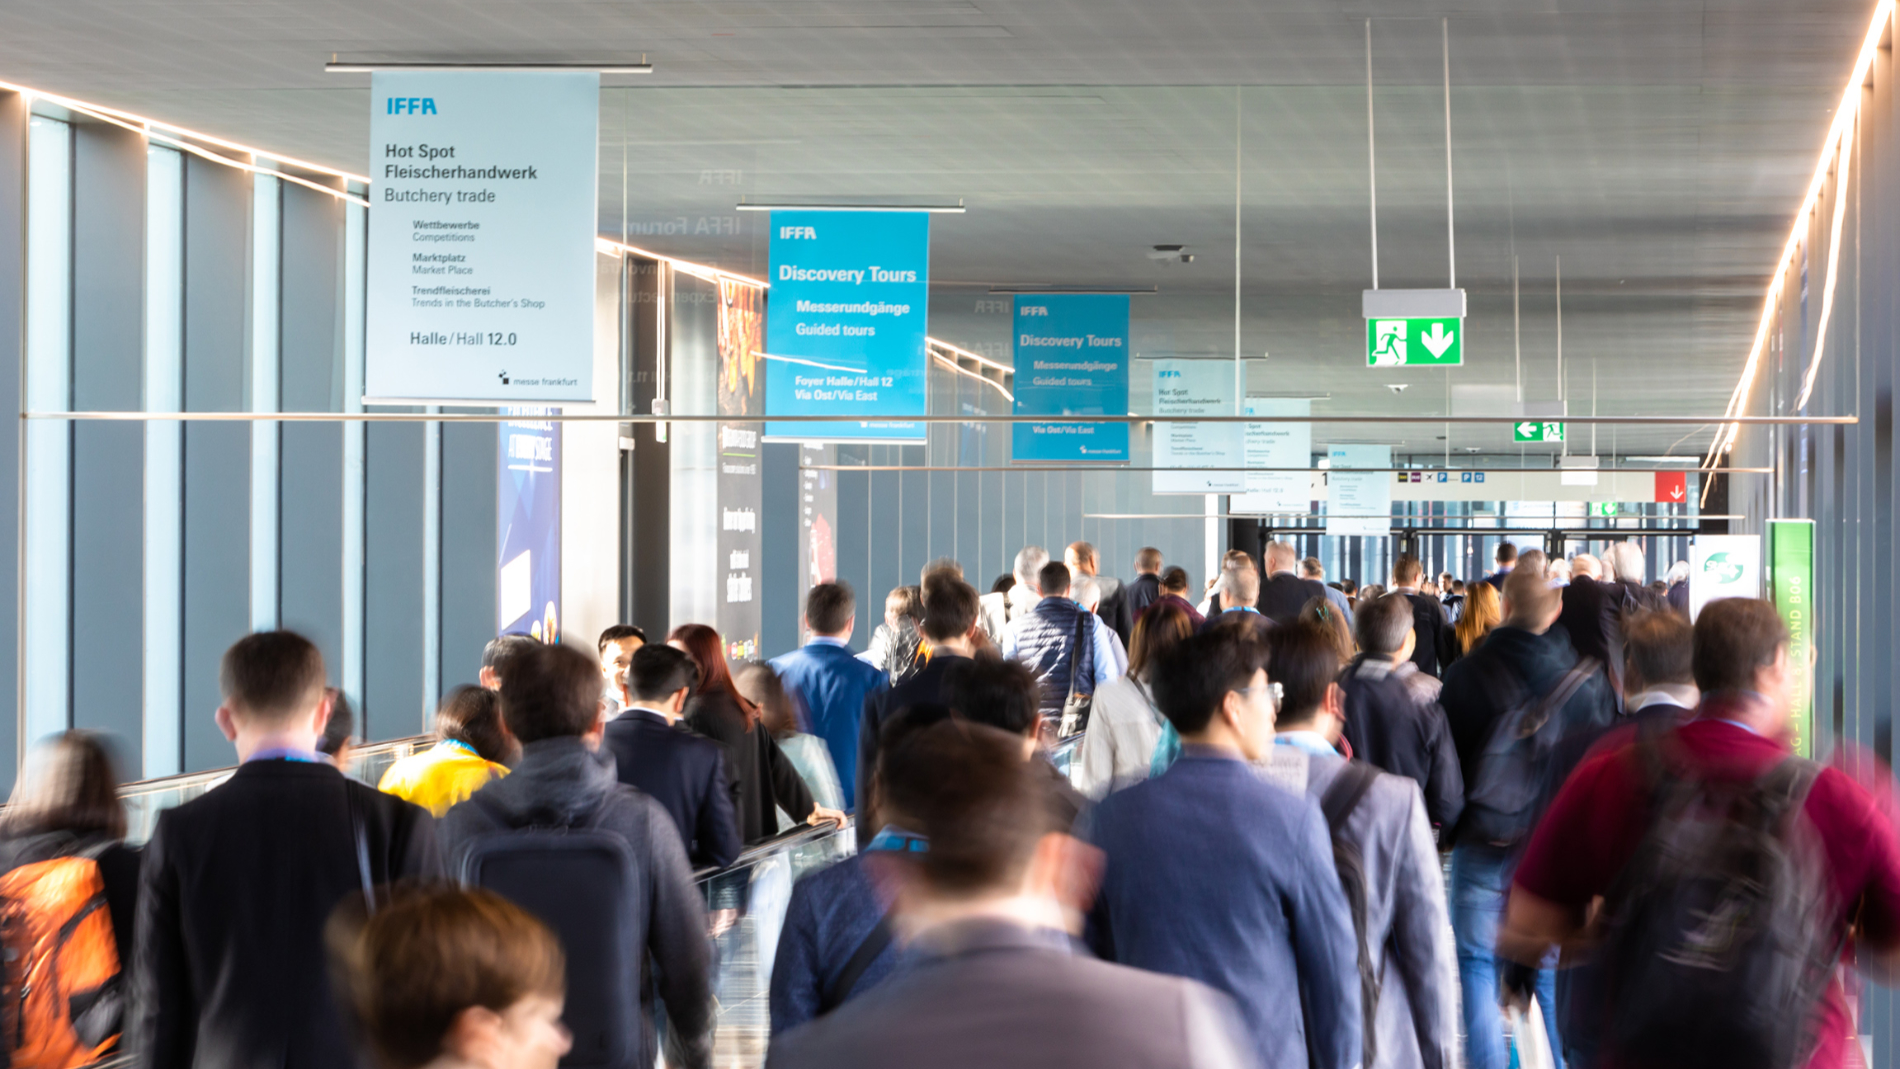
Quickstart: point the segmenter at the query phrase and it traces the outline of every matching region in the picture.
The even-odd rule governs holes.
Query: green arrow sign
[[[1619,513],[1619,506],[1617,502],[1590,502],[1587,507],[1587,514],[1594,517],[1615,518]]]
[[[1513,442],[1564,442],[1564,426],[1563,422],[1523,420],[1513,424]]]
[[[1368,367],[1429,366],[1462,366],[1463,319],[1455,318],[1409,318],[1405,319],[1367,319]]]

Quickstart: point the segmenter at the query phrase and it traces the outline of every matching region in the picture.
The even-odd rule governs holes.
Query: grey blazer
[[[1367,940],[1375,973],[1382,979],[1376,1019],[1376,1060],[1365,1069],[1451,1069],[1456,1063],[1458,973],[1442,872],[1419,785],[1409,777],[1381,773],[1346,822],[1346,835],[1360,847],[1368,886]],[[1311,755],[1288,745],[1277,745],[1257,768],[1273,781],[1320,801],[1345,763],[1342,757]]]
[[[849,1069],[902,1066],[906,1069],[1101,1069],[1237,1069],[1253,1065],[1252,1047],[1240,1031],[1236,1013],[1227,997],[1194,981],[1136,970],[1077,955],[1064,933],[1033,930],[1002,920],[971,920],[935,928],[911,944],[912,968],[834,1011],[774,1040],[768,1054],[767,1069]]]

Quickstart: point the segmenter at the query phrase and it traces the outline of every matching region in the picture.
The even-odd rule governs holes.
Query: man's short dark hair
[[[1623,624],[1625,667],[1645,688],[1662,684],[1693,685],[1694,629],[1687,619],[1673,611],[1650,610],[1633,613]]]
[[[1412,554],[1407,553],[1397,556],[1393,568],[1394,578],[1399,585],[1415,585],[1416,581],[1422,579],[1424,572],[1423,566],[1418,557]]]
[[[1040,720],[1040,689],[1033,674],[1019,662],[988,658],[952,662],[943,675],[942,700],[959,717],[1020,736],[1032,730]]]
[[[1022,755],[1022,736],[956,718],[935,723],[896,742],[881,757],[879,780],[889,792],[889,803],[930,840],[928,852],[903,855],[917,864],[926,883],[939,894],[963,897],[1009,890],[1021,880],[1044,834],[1058,830],[1046,800],[1046,786]]]
[[[511,633],[498,636],[487,643],[482,652],[481,668],[492,669],[497,678],[505,678],[509,666],[515,657],[528,650],[539,647],[542,643],[530,636],[523,634]]]
[[[1151,546],[1140,549],[1135,556],[1134,561],[1135,570],[1139,573],[1154,573],[1160,570],[1164,561],[1162,552],[1157,548]]]
[[[1361,604],[1354,615],[1355,638],[1362,650],[1369,654],[1380,656],[1392,656],[1402,648],[1405,635],[1415,627],[1414,609],[1410,599],[1401,594],[1388,594]]]
[[[601,632],[597,641],[597,651],[604,654],[609,644],[628,639],[636,639],[646,645],[649,641],[643,629],[637,626],[628,624],[614,624]]]
[[[325,694],[331,701],[331,711],[323,733],[318,742],[318,752],[334,758],[356,734],[357,726],[353,706],[347,695],[337,688],[325,687]]]
[[[1340,581],[1340,586],[1343,592],[1349,595],[1355,595],[1359,588],[1359,584],[1354,580],[1350,578],[1345,578]]]
[[[1276,630],[1266,668],[1269,679],[1282,687],[1280,722],[1284,727],[1309,722],[1325,699],[1329,687],[1337,678],[1340,668],[1339,653],[1334,639],[1328,632],[1308,624],[1299,624],[1293,627]]]
[[[1067,566],[1059,560],[1051,560],[1038,571],[1038,586],[1042,596],[1051,596],[1066,595],[1070,590],[1071,574]]]
[[[960,562],[955,557],[939,557],[927,563],[923,568],[920,574],[920,586],[927,586],[931,577],[940,573],[949,575],[958,580],[964,580],[964,570]]]
[[[1518,549],[1513,543],[1506,541],[1500,543],[1495,552],[1495,560],[1500,564],[1511,563],[1515,562],[1518,556]]]
[[[1160,589],[1170,592],[1185,591],[1189,588],[1189,577],[1185,570],[1178,566],[1170,566],[1161,573],[1158,580]]]
[[[1789,643],[1789,634],[1777,611],[1766,600],[1747,598],[1726,598],[1706,603],[1694,623],[1693,673],[1696,685],[1705,693],[1754,689],[1756,670],[1773,664],[1779,651]]]
[[[808,625],[817,634],[834,635],[842,632],[855,616],[855,595],[850,585],[841,579],[813,586],[807,595],[805,612]]]
[[[1151,672],[1150,685],[1156,704],[1182,736],[1194,735],[1204,730],[1220,708],[1227,693],[1248,687],[1265,654],[1243,630],[1236,628],[1216,628],[1188,637],[1158,658]]]
[[[646,701],[663,701],[682,689],[691,690],[697,683],[698,673],[696,663],[684,652],[665,644],[648,644],[637,649],[630,658],[627,675],[628,689],[634,698]]]
[[[583,651],[572,646],[539,644],[511,659],[500,686],[503,717],[511,733],[525,745],[542,739],[583,736],[598,720],[602,686],[598,664]]]
[[[1304,577],[1317,579],[1324,576],[1324,568],[1322,562],[1316,557],[1304,557],[1300,562],[1301,573]]]
[[[316,646],[299,634],[285,630],[257,632],[238,640],[224,653],[220,668],[220,690],[222,701],[236,713],[268,722],[279,722],[313,709],[322,697],[326,674],[323,658]]]
[[[923,610],[919,629],[925,637],[933,642],[953,641],[967,636],[976,625],[979,609],[979,595],[971,585],[945,572],[927,575],[923,591]]]

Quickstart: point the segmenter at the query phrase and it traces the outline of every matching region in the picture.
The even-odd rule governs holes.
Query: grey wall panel
[[[322,649],[331,685],[341,682],[343,628],[342,433],[340,425],[292,423],[281,425],[280,499],[280,619],[282,626],[304,633]],[[280,274],[280,403],[288,411],[321,411],[342,408],[341,307],[341,263],[344,217],[342,201],[289,183],[283,186]]]
[[[877,473],[839,472],[837,482],[837,528],[835,535],[837,577],[849,583],[858,594],[861,607],[872,584],[870,562],[873,539],[868,530],[871,512],[871,481]],[[857,446],[839,446],[839,465],[870,462],[865,458],[873,447]],[[852,639],[853,648],[860,651],[866,648],[876,619],[867,619],[865,625],[857,628]]]
[[[343,489],[342,428],[338,424],[281,423],[279,620],[282,627],[299,632],[315,642],[323,654],[330,685],[339,685],[342,659],[343,536],[341,510]]]
[[[218,703],[217,670],[222,651],[249,630],[250,427],[242,424],[187,424],[185,436],[184,605],[184,770],[191,771],[229,764],[233,754],[210,718]],[[245,408],[250,179],[246,173],[187,156],[185,160],[185,400],[188,411],[235,411]]]
[[[365,491],[364,652],[363,711],[370,738],[399,737],[416,729],[423,717],[424,537],[425,428],[421,423],[371,424],[367,429]]]
[[[761,518],[762,546],[760,566],[761,655],[767,659],[789,651],[799,644],[799,606],[800,562],[798,558],[800,507],[799,445],[794,443],[767,443],[761,448],[762,480]]]
[[[73,425],[71,563],[73,664],[72,695],[74,726],[110,733],[128,769],[142,766],[142,567],[143,431],[137,424],[77,423]],[[73,186],[73,403],[79,409],[135,410],[141,407],[145,176],[146,148],[142,137],[112,125],[75,124]],[[95,656],[101,646],[113,649],[111,656]]]
[[[218,667],[223,651],[249,631],[249,572],[250,426],[240,423],[187,423],[185,434],[184,527],[184,701],[183,705],[184,771],[195,771],[232,764],[233,752],[214,724],[211,716],[219,704]]]
[[[24,152],[28,118],[27,102],[21,94],[0,92],[0,411],[18,413],[21,407],[24,277]],[[0,436],[0,605],[19,605],[19,423],[16,418]],[[11,791],[19,759],[18,672],[18,612],[0,612],[0,790]]]
[[[444,694],[456,684],[476,682],[482,648],[494,635],[496,615],[498,446],[496,425],[449,423],[441,426],[441,689]]]

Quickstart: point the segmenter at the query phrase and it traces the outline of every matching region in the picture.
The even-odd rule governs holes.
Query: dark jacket
[[[770,980],[769,1004],[771,1033],[774,1037],[821,1015],[826,989],[833,985],[888,911],[864,865],[865,854],[859,853],[801,879],[793,887],[780,934]],[[866,967],[844,997],[843,1002],[869,991],[898,969],[901,951],[894,939]]]
[[[1205,624],[1205,618],[1196,608],[1193,603],[1178,595],[1162,594],[1155,599],[1144,613],[1152,609],[1154,605],[1167,601],[1177,604],[1183,608],[1189,617],[1192,627],[1197,631]]]
[[[685,710],[684,723],[694,731],[720,744],[724,750],[726,772],[732,793],[734,811],[742,841],[750,844],[778,833],[776,809],[782,808],[796,821],[805,821],[815,809],[815,801],[796,769],[762,725],[750,722],[745,712],[729,694],[716,690],[693,696]]]
[[[1294,623],[1306,603],[1313,597],[1326,597],[1326,586],[1320,581],[1301,577],[1292,572],[1282,572],[1262,581],[1255,607],[1276,625],[1287,626]]]
[[[1096,575],[1095,581],[1101,594],[1095,611],[1099,618],[1118,634],[1125,646],[1130,640],[1133,623],[1133,612],[1130,605],[1128,588],[1117,578]]]
[[[969,660],[963,656],[937,651],[917,675],[890,688],[875,690],[866,696],[859,726],[856,760],[857,794],[855,800],[855,812],[859,842],[867,842],[876,829],[868,826],[870,816],[867,804],[879,736],[885,723],[899,711],[916,704],[939,704],[942,699],[944,674],[951,665]]]
[[[1088,616],[1077,603],[1065,597],[1043,597],[1030,611],[1019,616],[1010,626],[1010,635],[1014,637],[1014,657],[1035,675],[1040,689],[1040,710],[1044,717],[1061,716],[1071,687],[1072,673],[1079,669],[1081,676],[1073,680],[1076,693],[1093,693],[1096,669],[1091,629],[1104,625],[1098,620]],[[1011,648],[1006,635],[1005,652]]]
[[[1623,619],[1637,611],[1666,609],[1667,604],[1663,594],[1641,584],[1622,581],[1602,582],[1587,579],[1573,582],[1563,590],[1563,607],[1558,624],[1568,636],[1573,648],[1579,656],[1593,657],[1604,663],[1614,695],[1620,695],[1623,675]]]
[[[1392,774],[1406,776],[1417,782],[1425,798],[1427,815],[1432,823],[1448,829],[1454,825],[1463,807],[1465,785],[1444,712],[1433,698],[1437,682],[1417,671],[1408,661],[1395,666],[1385,659],[1359,655],[1338,679],[1345,696],[1345,736],[1355,757]]]
[[[1142,573],[1126,585],[1126,605],[1128,610],[1131,632],[1133,621],[1138,620],[1142,613],[1161,596],[1158,574],[1150,573]]]
[[[217,1069],[348,1069],[358,1064],[330,986],[323,939],[324,925],[338,902],[363,887],[353,825],[360,822],[375,885],[406,876],[436,877],[442,871],[434,824],[425,810],[346,777],[331,765],[278,759],[247,761],[227,781],[200,797],[162,813],[145,851],[139,893],[130,1044],[142,1067]]]
[[[848,648],[828,641],[815,641],[772,660],[769,665],[778,675],[806,730],[824,740],[837,774],[846,804],[852,804],[855,798],[856,749],[859,737],[859,725],[866,695],[889,685],[889,678],[884,671],[857,659]],[[917,637],[915,628],[906,623],[910,636]]]
[[[122,971],[129,976],[134,954],[134,933],[141,858],[139,851],[97,833],[79,835],[66,831],[47,831],[11,837],[0,843],[0,873],[6,873],[23,865],[84,854],[94,858],[100,871],[108,911]]]
[[[933,927],[912,944],[916,963],[865,996],[771,1043],[767,1069],[853,1069],[888,1066],[909,1069],[964,1069],[993,1066],[1035,1066],[1039,1069],[1235,1069],[1253,1064],[1247,1042],[1234,1022],[1232,1003],[1198,983],[1103,963],[1075,953],[1065,933],[1029,929],[1001,920],[972,920]]]
[[[1479,774],[1478,763],[1496,720],[1507,710],[1513,681],[1532,694],[1547,694],[1579,660],[1562,628],[1554,626],[1540,635],[1515,626],[1500,625],[1471,652],[1455,663],[1447,674],[1440,697],[1465,782],[1472,783]],[[1616,711],[1603,672],[1598,672],[1563,706],[1564,736],[1595,732],[1610,724]],[[1573,767],[1567,762],[1582,755],[1578,747],[1559,747],[1559,757],[1545,775],[1545,796],[1552,794],[1552,785],[1561,783]]]
[[[679,831],[693,867],[726,867],[737,857],[742,847],[721,745],[686,728],[671,726],[662,715],[635,707],[628,709],[605,727],[604,745],[614,756],[618,781],[640,789],[665,807]]]
[[[1444,607],[1434,596],[1415,593],[1405,593],[1413,608],[1415,647],[1410,661],[1422,672],[1433,677],[1442,676],[1443,670],[1454,658],[1446,640],[1449,623]]]
[[[1348,1069],[1359,1064],[1362,1032],[1356,940],[1347,900],[1340,884],[1324,819],[1313,802],[1266,781],[1247,762],[1189,746],[1166,773],[1107,796],[1091,813],[1089,839],[1106,854],[1090,939],[1103,959],[1198,980],[1235,998],[1259,1064],[1267,1069]],[[1099,1064],[1134,1064],[1109,1056]]]
[[[656,1052],[652,998],[656,989],[666,1008],[673,1041],[687,1066],[700,1069],[709,1063],[712,1020],[710,952],[703,906],[675,827],[660,804],[633,787],[617,782],[611,754],[590,750],[580,738],[561,737],[528,742],[509,776],[491,782],[447,812],[440,823],[444,850],[453,868],[466,847],[482,835],[530,825],[571,826],[582,824],[623,837],[629,845],[644,882],[635,922],[646,927],[642,942],[648,949],[638,987],[642,994],[642,1048],[648,1065]],[[499,821],[490,810],[504,814]]]

